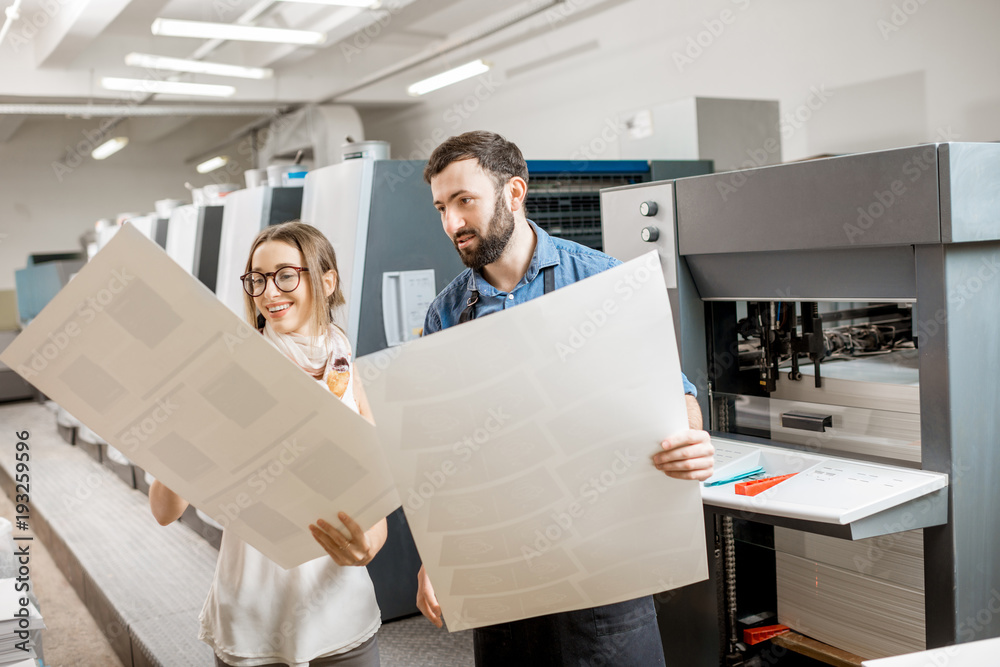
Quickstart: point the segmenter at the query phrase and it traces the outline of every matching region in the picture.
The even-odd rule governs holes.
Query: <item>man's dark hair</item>
[[[527,166],[519,147],[498,134],[484,131],[472,131],[456,136],[452,136],[437,147],[431,155],[423,173],[424,178],[427,183],[451,164],[456,161],[475,158],[486,173],[491,177],[497,190],[503,187],[512,177],[517,176],[528,182]]]

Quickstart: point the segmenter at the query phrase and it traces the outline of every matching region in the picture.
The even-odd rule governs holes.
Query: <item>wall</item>
[[[452,55],[452,65],[480,57],[494,61],[495,69],[485,76],[432,93],[415,106],[364,112],[366,137],[391,141],[394,157],[424,156],[433,139],[473,129],[491,129],[509,136],[531,158],[618,157],[617,137],[626,131],[618,116],[692,96],[725,97],[777,100],[781,103],[784,160],[796,160],[821,153],[878,149],[946,138],[973,141],[1000,140],[1000,81],[996,73],[1000,47],[994,31],[1000,23],[1000,3],[992,0],[848,0],[827,3],[769,0],[631,0],[574,23],[572,8],[585,0],[569,0],[569,16],[550,16],[551,29],[543,35],[493,50],[484,48]]]
[[[28,118],[8,142],[0,143],[0,290],[14,288],[14,270],[24,267],[27,253],[80,249],[79,237],[101,218],[114,218],[121,212],[151,213],[157,200],[173,198],[191,201],[185,181],[197,187],[212,182],[243,182],[242,173],[249,163],[249,148],[240,143],[225,152],[236,159],[229,174],[224,169],[202,176],[185,160],[226,139],[231,132],[247,122],[247,118],[197,119],[182,125],[179,119],[134,119],[115,129],[110,136],[129,135],[131,143],[118,153],[100,162],[88,156],[94,142],[86,137],[101,125],[99,120],[48,118]]]

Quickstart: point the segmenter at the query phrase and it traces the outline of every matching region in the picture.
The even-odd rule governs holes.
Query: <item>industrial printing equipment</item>
[[[171,213],[167,230],[165,250],[172,258],[214,292],[216,285],[223,216],[223,205],[186,205],[175,208]]]
[[[867,659],[1000,636],[1000,536],[993,520],[1000,510],[1000,486],[992,478],[1000,463],[1000,385],[996,373],[1000,341],[1000,144],[940,143],[602,190],[604,250],[624,261],[655,248],[659,252],[673,311],[683,369],[699,390],[699,401],[717,451],[715,475],[703,485],[711,580],[657,597],[662,636],[670,659],[684,665],[770,665],[795,646],[794,634],[751,646],[754,627],[781,624],[816,641]]]

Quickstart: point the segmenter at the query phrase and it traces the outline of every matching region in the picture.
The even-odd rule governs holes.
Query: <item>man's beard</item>
[[[510,241],[515,227],[515,220],[512,212],[506,208],[503,196],[502,189],[494,203],[494,212],[486,229],[485,236],[473,231],[463,231],[454,240],[461,259],[466,266],[478,270],[498,260],[502,255]],[[479,239],[477,244],[474,240],[472,245],[465,248],[458,248],[457,238],[471,235]]]

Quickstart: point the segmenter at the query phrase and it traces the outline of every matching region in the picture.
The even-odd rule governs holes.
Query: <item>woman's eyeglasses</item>
[[[287,266],[281,268],[274,272],[261,273],[257,272],[249,272],[239,277],[247,294],[254,298],[260,296],[265,292],[267,279],[272,276],[274,283],[278,290],[288,293],[293,291],[298,287],[300,280],[300,272],[310,270],[303,267]]]

